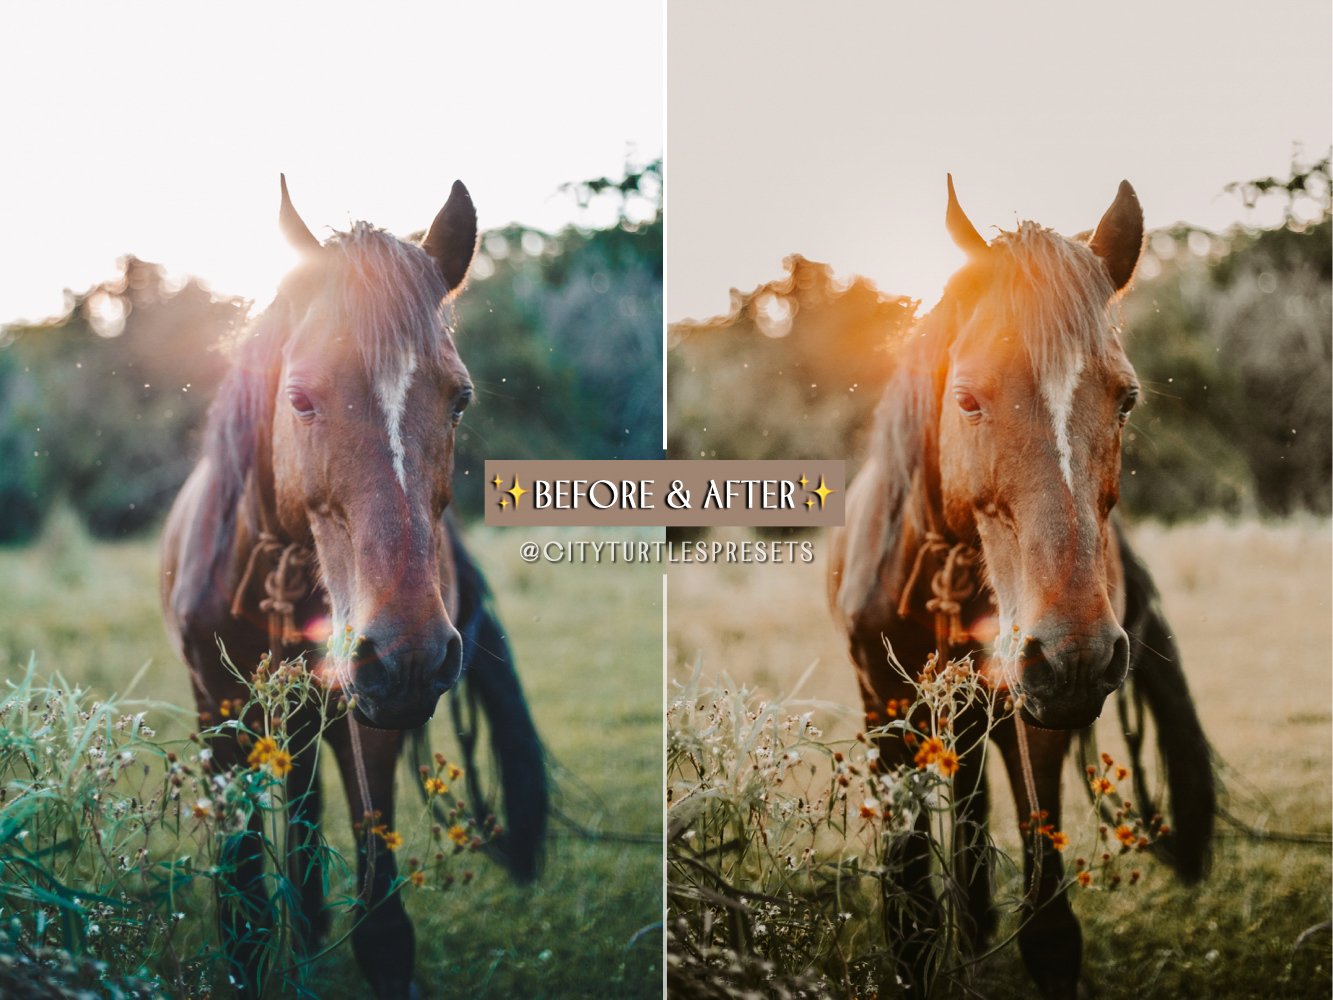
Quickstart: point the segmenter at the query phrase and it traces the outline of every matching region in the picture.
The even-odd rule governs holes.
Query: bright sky
[[[1150,228],[1185,220],[1217,231],[1237,221],[1266,222],[1265,213],[1246,213],[1224,185],[1266,175],[1287,176],[1294,143],[1317,160],[1330,145],[1330,7],[1327,0],[1304,0],[1272,6],[1234,0],[1127,0],[1111,5],[1049,0],[1025,3],[905,3],[786,0],[670,0],[668,51],[668,320],[725,313],[730,286],[745,290],[782,275],[781,259],[792,251],[833,264],[839,276],[867,275],[883,289],[933,302],[962,259],[943,229],[946,172],[953,172],[962,206],[985,237],[1028,217],[1068,234],[1094,226],[1124,177],[1136,187]]]
[[[579,216],[572,197],[556,193],[562,183],[621,173],[627,157],[641,164],[662,154],[662,9],[660,0],[491,3],[194,3],[178,0],[113,4],[98,2],[9,3],[0,8],[0,221],[0,322],[43,318],[62,310],[64,287],[80,290],[116,274],[116,258],[128,252],[204,278],[217,290],[265,300],[294,259],[277,232],[278,172],[286,172],[295,205],[317,236],[362,218],[401,234],[427,227],[457,177],[469,186],[484,229],[517,221],[550,231]]]

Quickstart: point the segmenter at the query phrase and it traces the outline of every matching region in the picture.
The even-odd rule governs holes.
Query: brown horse
[[[487,712],[502,769],[511,831],[502,852],[518,875],[532,875],[545,823],[546,796],[541,756],[500,627],[487,607],[485,585],[445,515],[451,493],[455,430],[474,391],[454,343],[452,302],[471,264],[477,240],[476,210],[458,181],[419,247],[362,222],[321,244],[299,218],[282,180],[280,226],[302,259],[245,337],[210,411],[203,454],[172,508],[164,534],[162,597],[169,631],[190,672],[201,722],[217,725],[246,695],[246,687],[220,663],[219,641],[235,663],[253,669],[267,652],[277,661],[303,653],[322,683],[355,707],[332,721],[311,704],[287,722],[296,754],[288,780],[290,876],[302,895],[297,924],[308,948],[326,931],[317,830],[321,795],[316,773],[320,730],[333,747],[356,824],[371,813],[392,830],[394,769],[407,732],[424,726],[466,668],[470,695]],[[378,997],[413,996],[413,932],[400,899],[390,891],[396,875],[393,856],[376,837],[363,837],[358,857],[363,915],[352,935],[356,958]],[[262,990],[265,897],[258,818],[225,848],[235,884],[219,894],[219,914],[231,980],[245,996]],[[213,744],[215,766],[224,770],[246,761],[238,740],[222,738]],[[329,655],[323,639],[348,632],[365,638],[347,655]]]
[[[946,227],[969,259],[950,281],[940,302],[904,339],[877,415],[872,449],[848,494],[846,527],[832,541],[830,595],[835,616],[847,633],[869,721],[883,718],[886,704],[911,695],[910,685],[887,662],[885,641],[902,664],[922,664],[937,650],[947,658],[970,653],[994,687],[1009,689],[1019,714],[991,720],[981,708],[954,726],[980,740],[988,727],[1002,754],[1021,819],[1042,811],[1059,827],[1061,769],[1073,731],[1091,725],[1132,668],[1179,669],[1150,581],[1110,516],[1118,498],[1122,429],[1140,393],[1115,322],[1115,301],[1135,270],[1143,236],[1142,211],[1127,181],[1092,234],[1070,239],[1027,221],[987,243],[964,215],[949,179]],[[1074,996],[1080,976],[1082,933],[1063,893],[1061,859],[1047,840],[1025,837],[1026,918],[1018,938],[1028,968],[1046,997]],[[954,786],[958,812],[955,849],[973,944],[994,928],[988,863],[981,845],[989,803],[979,754],[964,755]],[[927,988],[927,940],[936,918],[924,818],[895,860],[911,905],[887,924],[903,962],[900,973],[918,995]],[[909,763],[912,751],[897,737],[880,741],[886,764]]]

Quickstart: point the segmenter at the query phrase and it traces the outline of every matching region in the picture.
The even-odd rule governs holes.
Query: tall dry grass
[[[1183,887],[1160,865],[1148,863],[1134,893],[1074,891],[1074,904],[1085,931],[1085,976],[1103,998],[1152,996],[1327,997],[1331,988],[1329,848],[1253,837],[1255,831],[1329,834],[1333,769],[1333,562],[1329,525],[1314,521],[1236,524],[1212,521],[1168,529],[1146,523],[1131,528],[1132,539],[1157,579],[1205,730],[1219,758],[1226,805],[1249,829],[1222,824],[1211,876],[1201,887]],[[673,674],[679,683],[701,662],[706,673],[727,674],[772,699],[789,694],[809,669],[797,695],[821,702],[812,719],[832,738],[849,739],[863,723],[852,669],[824,606],[822,551],[817,541],[815,564],[774,567],[679,566],[671,569],[669,641]],[[987,997],[1026,997],[1031,988],[1014,948],[998,952],[984,968]],[[997,768],[992,768],[993,834],[998,848],[1016,858],[1020,842],[1012,798]],[[1065,831],[1076,842],[1096,835],[1097,820],[1078,790],[1084,780],[1072,763],[1067,774]],[[1111,710],[1099,725],[1099,743],[1117,757],[1122,753]]]

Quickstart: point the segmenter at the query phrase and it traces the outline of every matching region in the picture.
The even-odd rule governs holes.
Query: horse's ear
[[[435,259],[450,295],[458,289],[466,276],[476,250],[478,233],[476,212],[468,191],[461,181],[456,180],[446,203],[434,220],[422,244],[424,249]]]
[[[281,202],[279,218],[280,229],[291,246],[303,255],[319,250],[321,245],[317,238],[312,234],[295,209],[290,199],[285,179],[285,174],[280,174]]]
[[[971,257],[977,256],[989,250],[988,245],[975,228],[963,211],[957,200],[951,174],[947,174],[948,205],[946,212],[946,225],[950,235],[958,247]]]
[[[1129,282],[1139,258],[1144,234],[1143,213],[1135,192],[1128,181],[1122,180],[1114,202],[1102,217],[1090,241],[1090,248],[1104,261],[1115,290],[1120,290]]]

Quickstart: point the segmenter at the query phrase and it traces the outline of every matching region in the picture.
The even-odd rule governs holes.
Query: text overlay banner
[[[486,460],[485,524],[500,526],[697,526],[815,527],[841,525],[844,521],[845,463],[841,460]]]

